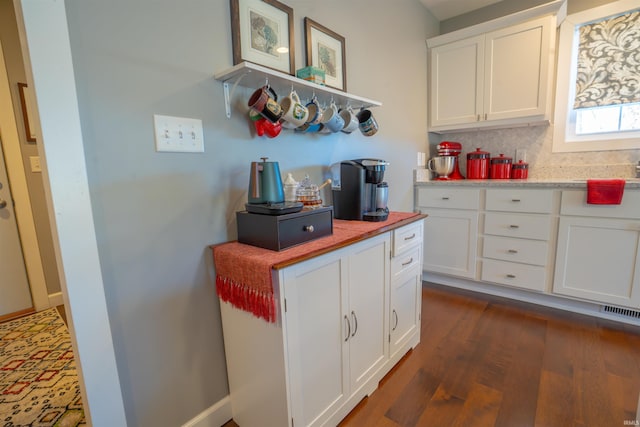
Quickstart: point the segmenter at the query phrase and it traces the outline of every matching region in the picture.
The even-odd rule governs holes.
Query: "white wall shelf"
[[[231,99],[237,85],[252,88],[259,88],[267,82],[274,90],[279,97],[288,95],[293,87],[302,99],[311,98],[314,93],[320,102],[328,105],[332,98],[338,106],[350,106],[354,108],[368,108],[382,106],[381,102],[350,94],[339,90],[309,82],[302,79],[249,62],[242,62],[230,68],[215,74],[213,78],[223,82],[226,113],[227,117],[231,118]]]

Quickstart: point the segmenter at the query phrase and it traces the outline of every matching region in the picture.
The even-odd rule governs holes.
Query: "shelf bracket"
[[[226,117],[229,118],[231,117],[231,100],[236,88],[240,82],[243,78],[245,76],[251,72],[250,70],[245,73],[241,74],[232,85],[231,90],[229,90],[229,81],[223,81],[223,88],[225,103]]]

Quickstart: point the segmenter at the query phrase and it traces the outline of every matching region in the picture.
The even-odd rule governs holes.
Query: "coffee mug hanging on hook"
[[[359,128],[362,134],[366,136],[372,136],[376,134],[379,128],[378,124],[371,111],[362,107],[362,109],[358,112],[357,116],[359,124]]]

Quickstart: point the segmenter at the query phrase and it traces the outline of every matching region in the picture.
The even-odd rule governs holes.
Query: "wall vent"
[[[624,317],[635,319],[640,319],[640,311],[624,308],[606,305],[601,307],[601,312],[605,312]]]

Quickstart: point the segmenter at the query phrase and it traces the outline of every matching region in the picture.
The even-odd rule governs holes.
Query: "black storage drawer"
[[[333,210],[330,206],[311,210],[305,210],[296,213],[280,215],[270,215],[249,213],[245,211],[237,212],[237,229],[239,242],[277,251],[283,250],[296,245],[333,234]]]

